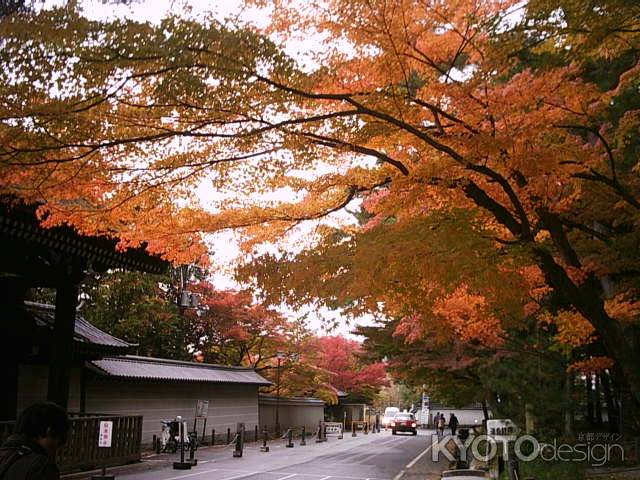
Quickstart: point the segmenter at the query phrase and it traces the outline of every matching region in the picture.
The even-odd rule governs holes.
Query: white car
[[[458,470],[450,470],[442,472],[441,479],[445,479],[454,478],[457,480],[484,480],[488,478],[487,472],[482,470],[468,469],[462,469]]]
[[[393,421],[394,416],[401,411],[396,407],[387,407],[384,412],[381,422],[382,427],[386,429],[387,428],[388,428]]]

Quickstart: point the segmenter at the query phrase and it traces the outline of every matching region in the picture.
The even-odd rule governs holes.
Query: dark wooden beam
[[[49,368],[47,400],[55,403],[67,410],[73,359],[73,342],[78,296],[78,286],[83,270],[82,265],[76,260],[70,260],[65,267],[65,271],[61,275],[56,291],[56,299],[55,322],[52,338],[50,363]]]

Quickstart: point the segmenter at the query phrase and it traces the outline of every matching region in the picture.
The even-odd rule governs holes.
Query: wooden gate
[[[136,462],[141,459],[142,416],[117,416],[88,414],[82,415],[70,414],[70,430],[66,445],[59,450],[57,458],[58,465],[62,473],[94,469],[104,465],[113,466]],[[112,448],[98,448],[98,441],[99,425],[101,421],[113,421],[112,440]],[[4,441],[13,431],[15,422],[0,422],[0,441]]]

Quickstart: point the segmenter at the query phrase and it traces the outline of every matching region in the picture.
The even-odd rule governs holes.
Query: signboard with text
[[[100,421],[99,427],[99,431],[98,446],[102,448],[110,448],[112,445],[112,441],[113,421]]]
[[[208,410],[209,402],[205,400],[199,400],[197,401],[196,410],[196,418],[206,418],[208,414]]]

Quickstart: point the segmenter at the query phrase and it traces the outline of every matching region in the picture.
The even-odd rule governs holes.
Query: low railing
[[[141,459],[142,416],[82,415],[70,414],[70,430],[66,445],[58,451],[57,461],[62,474],[76,471],[89,470],[103,465],[112,466],[135,462]],[[98,436],[100,421],[113,421],[112,438],[112,446],[108,448],[98,448]],[[4,442],[13,431],[15,422],[0,422],[0,441]]]

